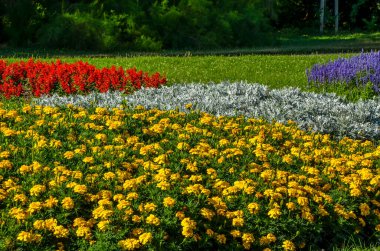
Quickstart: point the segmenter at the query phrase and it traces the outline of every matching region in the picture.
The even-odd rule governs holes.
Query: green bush
[[[51,48],[70,48],[83,50],[92,49],[96,50],[99,49],[103,49],[102,38],[104,35],[103,24],[100,20],[93,18],[87,14],[77,12],[73,14],[66,13],[55,17],[52,21],[39,29],[38,36],[38,44],[41,46]]]

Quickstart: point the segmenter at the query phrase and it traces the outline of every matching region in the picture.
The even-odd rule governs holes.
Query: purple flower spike
[[[356,86],[359,88],[365,88],[370,83],[371,83],[376,94],[380,94],[379,86],[380,84],[380,51],[376,52],[365,53],[363,52],[359,55],[348,59],[342,58],[338,58],[337,60],[324,64],[317,64],[306,71],[309,85],[313,84],[318,87],[318,86],[339,84],[345,84],[348,86]]]

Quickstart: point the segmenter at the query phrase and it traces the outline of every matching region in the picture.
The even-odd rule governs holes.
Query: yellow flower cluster
[[[24,247],[29,243],[54,246],[59,250],[81,248],[87,249],[98,242],[112,237],[117,249],[129,250],[159,246],[201,249],[220,245],[230,249],[263,250],[278,249],[289,250],[318,245],[312,241],[317,234],[332,231],[337,235],[370,236],[380,237],[380,147],[373,142],[348,139],[334,140],[331,136],[301,131],[290,120],[287,125],[249,118],[214,116],[200,112],[183,113],[174,111],[146,110],[141,106],[134,109],[87,109],[71,106],[60,108],[29,106],[11,110],[0,106],[0,186],[1,220],[0,237],[10,239],[7,248]]]

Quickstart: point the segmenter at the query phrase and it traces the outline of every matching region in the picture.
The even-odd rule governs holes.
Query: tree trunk
[[[325,4],[325,0],[320,0],[320,33],[323,33],[324,25],[324,20]]]
[[[334,8],[335,22],[335,33],[338,33],[339,25],[339,0],[335,0]]]

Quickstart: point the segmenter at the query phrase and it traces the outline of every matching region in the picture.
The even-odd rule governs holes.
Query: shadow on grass
[[[23,48],[18,48],[8,47],[4,45],[0,47],[0,58],[10,57],[17,58],[25,58],[36,57],[41,58],[64,57],[125,57],[148,56],[192,56],[213,55],[230,56],[256,54],[310,54],[339,53],[356,53],[362,51],[380,50],[380,32],[374,33],[343,33],[338,35],[332,34],[328,34],[318,35],[314,34],[310,35],[280,32],[277,34],[272,34],[275,40],[274,45],[263,46],[259,46],[248,48],[229,48],[219,49],[197,50],[165,50],[158,52],[147,52],[125,51],[118,50],[109,52],[93,51],[78,51],[66,49]]]

